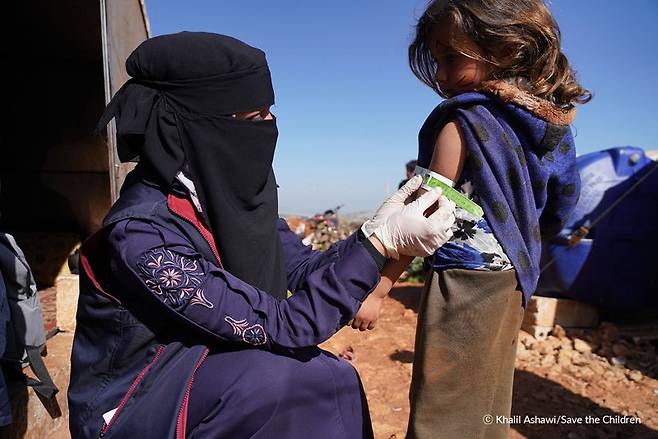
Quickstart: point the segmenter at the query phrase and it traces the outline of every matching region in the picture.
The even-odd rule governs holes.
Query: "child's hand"
[[[367,297],[358,311],[351,324],[352,328],[362,331],[374,329],[380,314],[381,306],[383,302],[383,298],[373,293]]]
[[[376,322],[379,318],[381,306],[385,297],[390,291],[393,285],[393,281],[383,274],[380,281],[370,294],[364,301],[354,318],[348,325],[350,325],[355,329],[362,331],[374,329]]]

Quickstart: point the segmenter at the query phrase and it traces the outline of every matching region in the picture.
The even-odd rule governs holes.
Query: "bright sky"
[[[417,130],[440,98],[416,80],[408,68],[406,53],[415,20],[424,8],[426,0],[337,0],[320,2],[287,0],[213,1],[147,0],[147,10],[154,35],[190,30],[215,32],[233,36],[265,51],[272,73],[276,97],[275,112],[280,133],[274,166],[279,186],[280,213],[310,214],[343,204],[345,213],[375,209],[387,192],[392,192],[404,175],[404,164],[417,156]],[[656,120],[658,100],[658,56],[658,0],[553,0],[549,5],[561,27],[564,51],[577,71],[581,83],[594,92],[594,100],[580,109],[574,126],[579,154],[623,145],[639,146],[649,150],[658,149],[658,124]]]

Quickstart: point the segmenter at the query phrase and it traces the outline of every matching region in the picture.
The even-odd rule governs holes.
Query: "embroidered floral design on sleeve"
[[[207,308],[211,309],[215,306],[205,297],[203,289],[198,289],[190,301],[190,304],[203,306]]]
[[[267,341],[267,336],[263,327],[259,324],[251,325],[246,319],[236,320],[229,316],[226,316],[224,320],[231,325],[235,335],[242,338],[241,339],[245,342],[252,345],[264,345]]]
[[[148,288],[161,298],[163,302],[173,307],[179,307],[187,304],[203,306],[207,308],[213,308],[213,304],[207,299],[201,286],[205,274],[198,261],[192,258],[161,248],[149,251],[145,254],[138,265],[139,273]]]

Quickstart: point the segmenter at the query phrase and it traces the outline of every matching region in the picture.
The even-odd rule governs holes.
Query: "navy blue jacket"
[[[312,362],[295,360],[297,353],[326,340],[353,317],[362,301],[378,282],[379,272],[372,257],[354,235],[323,253],[313,252],[280,220],[278,227],[285,257],[289,290],[295,294],[281,302],[224,271],[210,233],[186,199],[162,192],[157,186],[139,182],[125,191],[105,219],[102,230],[84,244],[81,253],[82,272],[69,394],[70,427],[73,438],[102,436],[123,437],[185,437],[190,394],[195,373],[209,356],[221,353],[260,350],[291,358],[299,369],[300,380]],[[358,378],[348,384],[360,399]],[[116,408],[114,414],[104,423],[102,415]],[[267,396],[268,384],[263,383],[261,392]],[[328,415],[324,422],[336,424]]]

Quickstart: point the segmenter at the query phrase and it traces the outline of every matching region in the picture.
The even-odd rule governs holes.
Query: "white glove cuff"
[[[366,238],[369,238],[375,231],[378,225],[372,220],[369,219],[362,224],[361,229],[362,232]]]
[[[399,257],[399,254],[396,248],[392,244],[391,240],[388,235],[384,230],[384,227],[377,227],[373,232],[380,241],[384,247],[386,251],[386,258],[392,258],[398,261]]]

